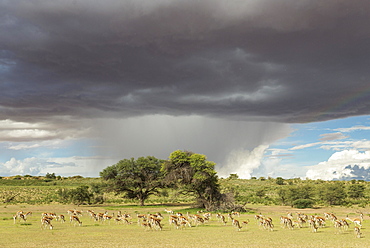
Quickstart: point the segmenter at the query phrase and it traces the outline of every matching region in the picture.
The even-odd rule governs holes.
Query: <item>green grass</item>
[[[264,179],[219,179],[222,194],[225,193],[233,192],[235,196],[235,202],[240,205],[247,203],[270,205],[278,205],[282,204],[282,197],[278,194],[283,190],[291,192],[292,188],[309,186],[312,194],[310,197],[314,202],[314,206],[328,205],[328,201],[322,198],[323,193],[326,188],[335,182],[319,180],[284,179],[283,185],[278,185],[276,179],[272,178]],[[27,176],[15,176],[13,177],[0,179],[0,202],[6,202],[10,204],[20,204],[25,203],[38,205],[43,204],[62,203],[66,200],[58,194],[58,190],[63,189],[69,190],[81,186],[87,186],[98,185],[102,178],[87,178],[75,177],[56,179],[49,179],[39,176],[35,177]],[[159,195],[152,195],[144,202],[147,204],[179,204],[186,203],[190,204],[196,201],[193,195],[188,195],[180,194],[178,190],[172,189],[161,189]],[[339,204],[347,206],[355,205],[365,207],[368,205],[370,197],[370,182],[356,181],[343,181],[343,186],[347,192],[353,183],[365,186],[364,197],[357,199],[348,197],[340,198],[344,201]],[[90,202],[101,202],[94,199],[103,198],[106,204],[117,205],[138,204],[138,200],[123,198],[122,194],[115,194],[114,192],[96,193]],[[291,205],[296,198],[294,195],[293,200],[288,200],[289,193],[284,196],[286,205]]]
[[[347,232],[338,235],[330,222],[316,233],[312,233],[308,227],[291,230],[281,228],[278,219],[282,215],[286,215],[288,211],[294,213],[298,211],[310,214],[317,214],[322,216],[324,212],[333,212],[340,218],[345,218],[348,213],[351,218],[357,216],[356,209],[339,207],[331,208],[298,210],[287,207],[254,205],[247,206],[256,212],[273,218],[275,229],[271,232],[259,228],[254,219],[254,214],[243,214],[237,218],[241,221],[249,219],[250,223],[239,232],[228,222],[225,227],[213,217],[210,222],[199,226],[177,230],[168,224],[168,215],[164,213],[164,208],[169,208],[177,212],[196,212],[197,209],[193,209],[186,206],[175,206],[155,205],[142,207],[132,206],[85,206],[77,208],[84,211],[84,215],[81,219],[83,223],[82,227],[74,226],[67,222],[62,224],[53,220],[54,230],[42,230],[40,223],[41,212],[53,212],[67,215],[67,210],[76,208],[76,206],[53,204],[50,205],[9,205],[5,208],[0,208],[0,228],[1,232],[0,247],[231,247],[342,247],[368,247],[370,243],[370,217],[366,216],[362,230],[363,238],[359,239],[355,238],[352,231],[353,223]],[[117,224],[113,221],[109,223],[98,223],[90,219],[86,213],[87,208],[97,212],[102,212],[106,210],[111,214],[121,210],[121,212],[131,213],[133,217],[131,225]],[[136,213],[154,213],[161,212],[165,217],[163,231],[146,231],[136,224]],[[32,211],[33,215],[29,217],[26,223],[20,222],[14,224],[12,216],[17,210]]]

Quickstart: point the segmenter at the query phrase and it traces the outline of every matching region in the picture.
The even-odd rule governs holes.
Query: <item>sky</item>
[[[197,0],[108,0],[104,1],[70,0],[0,0],[0,176],[19,175],[44,175],[49,172],[64,176],[80,175],[88,177],[98,177],[100,171],[124,158],[151,156],[166,159],[171,152],[180,149],[203,154],[216,163],[216,170],[221,178],[236,172],[241,178],[264,177],[305,178],[331,180],[352,178],[370,180],[370,42],[370,6],[366,1],[326,0],[245,0],[241,1]]]

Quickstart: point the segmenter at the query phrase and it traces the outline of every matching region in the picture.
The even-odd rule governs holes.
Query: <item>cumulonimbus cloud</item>
[[[73,139],[83,137],[95,138],[105,133],[108,127],[126,128],[115,124],[131,118],[150,118],[155,115],[158,121],[167,120],[167,116],[180,117],[202,117],[207,122],[208,118],[245,123],[252,130],[263,135],[256,123],[268,123],[268,130],[275,130],[279,135],[270,139],[263,137],[258,142],[254,138],[251,147],[242,147],[250,152],[272,141],[286,133],[282,123],[302,123],[369,114],[370,104],[369,69],[370,5],[363,1],[328,0],[324,2],[317,0],[298,1],[288,0],[249,0],[241,2],[217,0],[195,1],[161,0],[157,1],[109,0],[102,2],[63,0],[48,1],[44,0],[24,1],[0,1],[0,121],[10,120],[12,126],[6,130],[0,126],[0,142],[20,142]],[[30,147],[26,145],[20,146],[7,146],[18,149]],[[241,146],[235,146],[224,151],[238,150]],[[323,138],[328,139],[340,138],[332,135]],[[276,129],[270,127],[275,123],[280,123]]]
[[[0,51],[0,119],[10,119],[26,122],[63,116],[76,118],[111,117],[123,117],[153,114],[184,115],[195,114],[225,118],[263,120],[286,122],[309,122],[369,113],[368,70],[366,66],[370,51],[368,47],[370,7],[365,2],[329,1],[324,2],[315,0],[298,3],[294,1],[261,1],[251,0],[243,2],[207,1],[124,1],[110,0],[103,3],[84,1],[1,1],[0,17],[1,24]]]
[[[316,165],[307,167],[306,177],[312,179],[316,179],[331,180],[335,179],[340,180],[351,178],[361,178],[362,176],[366,176],[366,179],[370,179],[368,177],[370,166],[370,152],[368,151],[363,152],[352,149],[350,150],[345,150],[338,152],[334,153],[328,160],[320,163]],[[355,166],[363,168],[361,174],[356,174],[353,169]]]

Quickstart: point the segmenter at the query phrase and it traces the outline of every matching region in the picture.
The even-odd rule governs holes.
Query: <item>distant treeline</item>
[[[361,180],[341,181],[335,181],[313,180],[296,178],[292,179],[276,178],[265,178],[239,179],[236,174],[231,174],[228,178],[224,178],[219,179],[220,189],[222,193],[228,196],[228,201],[235,206],[242,206],[246,204],[281,205],[286,205],[298,208],[306,208],[334,205],[367,207],[370,201],[370,182]],[[0,202],[4,204],[48,204],[53,202],[64,204],[73,203],[77,205],[84,204],[100,204],[104,203],[115,204],[134,204],[138,203],[135,199],[129,198],[122,194],[118,194],[106,190],[105,185],[105,181],[100,178],[85,178],[81,176],[63,177],[48,173],[46,176],[32,176],[28,175],[22,176],[2,177],[0,181]],[[183,194],[180,189],[163,188],[159,190],[157,194],[152,195],[148,198],[147,203],[153,204],[191,203],[195,201],[195,196],[190,194]]]
[[[339,181],[331,181],[303,179],[298,178],[290,179],[284,179],[280,177],[274,178],[254,177],[248,180],[244,179],[238,179],[237,174],[232,174],[226,179],[221,179],[222,191],[229,191],[234,193],[235,201],[241,203],[251,203],[269,205],[286,205],[298,208],[306,208],[322,206],[338,205],[347,206],[356,205],[360,207],[365,207],[369,204],[370,196],[370,183],[363,180]]]

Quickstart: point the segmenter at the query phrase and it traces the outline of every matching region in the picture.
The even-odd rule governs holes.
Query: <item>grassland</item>
[[[143,207],[136,206],[137,201],[125,199],[120,195],[105,192],[103,196],[105,201],[103,205],[84,205],[80,206],[61,204],[57,193],[59,189],[72,189],[82,185],[92,185],[100,182],[98,178],[86,178],[76,177],[51,180],[41,177],[18,177],[0,180],[0,199],[2,203],[0,207],[0,247],[174,247],[304,247],[370,247],[370,208],[368,204],[370,196],[369,182],[355,182],[366,186],[365,195],[361,200],[361,206],[351,199],[347,201],[346,207],[329,207],[324,204],[315,205],[315,209],[295,209],[288,206],[279,206],[278,189],[294,186],[312,185],[313,190],[317,190],[331,184],[331,182],[317,181],[310,181],[295,179],[285,180],[284,185],[278,185],[275,179],[258,180],[232,180],[224,179],[220,181],[223,192],[235,192],[237,203],[243,205],[248,202],[244,207],[250,211],[236,218],[241,221],[250,219],[250,223],[239,232],[228,222],[226,226],[219,222],[214,217],[207,223],[194,227],[177,230],[168,224],[168,214],[164,213],[164,208],[170,208],[175,211],[185,213],[189,212],[193,214],[198,210],[191,207],[194,197],[180,194],[173,190],[165,189],[162,194],[153,196],[146,201],[147,206]],[[339,218],[352,217],[358,217],[360,211],[366,214],[362,230],[362,239],[355,238],[353,232],[353,224],[351,224],[349,230],[339,233],[330,221],[315,234],[306,226],[289,230],[281,227],[279,221],[280,216],[286,216],[288,212],[303,212],[309,215],[316,215],[323,216],[323,212],[332,212]],[[42,230],[40,221],[42,212],[53,212],[67,216],[67,209],[76,209],[85,211],[81,219],[83,223],[82,227],[72,225],[68,222],[62,223],[53,220],[54,230]],[[119,211],[129,213],[133,216],[131,225],[117,224],[113,221],[100,223],[92,220],[85,212],[89,209],[99,213],[107,211],[111,214]],[[164,227],[162,231],[147,231],[136,224],[136,214],[156,213],[161,212],[164,216]],[[273,233],[258,226],[254,218],[256,212],[272,218],[275,226]],[[25,222],[14,222],[12,217],[18,210],[34,212]],[[343,182],[344,187],[348,188],[353,182]],[[4,201],[10,196],[15,196],[11,201]],[[258,196],[258,192],[263,192],[262,196]]]
[[[83,223],[82,227],[71,225],[68,221],[64,224],[53,220],[54,230],[41,229],[40,218],[42,212],[53,212],[67,215],[67,210],[76,208],[77,206],[56,204],[44,205],[35,205],[19,204],[0,207],[0,228],[1,232],[0,247],[331,247],[368,247],[370,243],[370,217],[366,215],[362,230],[363,237],[359,239],[354,237],[352,223],[349,230],[339,234],[328,220],[326,227],[319,229],[317,233],[313,233],[308,227],[298,228],[291,230],[282,228],[279,223],[279,217],[290,212],[302,212],[312,215],[318,215],[322,216],[324,212],[334,212],[339,218],[352,217],[358,217],[357,208],[332,207],[328,208],[296,210],[289,207],[277,206],[247,205],[251,212],[245,213],[238,217],[240,221],[249,219],[250,223],[239,232],[228,222],[226,226],[217,221],[214,216],[210,221],[197,227],[186,228],[182,230],[178,230],[168,224],[168,214],[164,213],[164,208],[170,208],[175,211],[184,213],[188,212],[193,213],[197,210],[184,205],[172,206],[157,205],[142,207],[130,205],[82,206],[77,210],[83,210],[84,214],[81,218]],[[129,213],[133,216],[131,225],[123,224],[117,224],[113,221],[101,223],[93,221],[86,213],[88,209],[98,212],[108,211],[111,215],[119,210],[123,213]],[[164,215],[164,227],[162,231],[146,231],[136,224],[136,213],[146,214],[160,212]],[[257,212],[272,218],[275,226],[273,233],[257,226],[254,216]],[[32,211],[33,215],[28,218],[26,224],[22,221],[14,223],[12,217],[18,210],[27,211]]]

